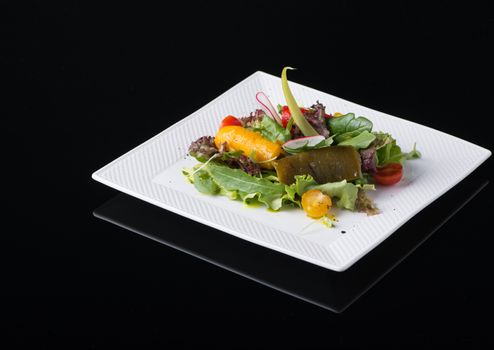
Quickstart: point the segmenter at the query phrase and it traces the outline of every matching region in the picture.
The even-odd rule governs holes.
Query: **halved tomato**
[[[233,116],[229,115],[222,120],[220,127],[220,129],[226,126],[242,126],[242,122],[240,120]]]
[[[378,167],[376,172],[373,176],[374,180],[379,184],[383,185],[387,185],[387,186],[396,184],[400,181],[403,175],[403,168],[401,164],[397,163],[391,163],[382,167]]]

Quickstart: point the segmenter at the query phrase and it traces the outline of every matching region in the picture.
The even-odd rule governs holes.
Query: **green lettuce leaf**
[[[266,179],[256,177],[249,175],[240,169],[232,169],[226,166],[210,163],[204,168],[220,189],[220,193],[229,194],[231,199],[234,192],[245,202],[255,199],[266,205],[271,209],[278,210],[282,207],[282,198],[285,193],[285,185],[278,183],[274,183]]]
[[[200,192],[206,194],[214,194],[218,193],[220,189],[219,188],[214,181],[210,175],[207,171],[202,170],[202,169],[192,174],[193,182],[193,183],[196,189]]]
[[[349,183],[345,180],[341,180],[343,181],[323,184],[319,185],[309,186],[307,190],[313,189],[317,189],[328,195],[332,198],[338,198],[336,204],[339,208],[343,208],[348,209],[353,211],[355,208],[355,203],[357,199],[358,189],[353,183]]]
[[[182,170],[182,174],[184,175],[186,179],[189,183],[193,184],[193,173],[194,169],[190,168],[183,168]]]
[[[390,134],[381,132],[375,132],[373,133],[376,137],[375,143],[376,149],[376,154],[378,161],[378,166],[383,166],[390,163],[398,163],[403,164],[405,160],[417,159],[421,157],[421,153],[416,149],[416,144],[414,144],[412,151],[403,153],[401,149],[397,144],[396,141]]]
[[[349,139],[347,139],[339,143],[338,145],[344,145],[351,146],[358,150],[359,149],[364,149],[368,147],[376,138],[376,136],[372,133],[366,130],[365,130],[356,136]]]
[[[355,185],[346,181],[319,184],[309,175],[295,176],[295,184],[285,185],[273,180],[251,176],[239,169],[233,169],[221,164],[211,162],[198,168],[183,170],[184,175],[191,181],[199,192],[212,195],[218,194],[224,195],[233,200],[240,199],[248,206],[262,204],[273,210],[278,210],[284,206],[295,205],[301,207],[300,199],[304,192],[313,189],[317,189],[330,196],[336,203],[337,207],[354,210],[359,188],[366,189],[373,189],[372,185]]]
[[[354,210],[358,191],[358,187],[351,183],[349,183],[345,180],[339,182],[335,182],[323,184],[317,184],[315,180],[309,175],[304,175],[300,176],[295,176],[295,183],[285,187],[289,188],[285,191],[289,194],[294,192],[300,197],[307,191],[313,189],[318,189],[332,198],[337,198],[336,205],[341,208],[345,208],[350,210]]]
[[[294,187],[293,188],[298,195],[301,196],[308,190],[308,187],[317,185],[317,183],[313,178],[312,176],[308,175],[296,175],[295,178],[295,183],[291,184],[290,187]]]
[[[283,143],[291,139],[291,135],[290,130],[288,130],[279,125],[278,123],[268,116],[264,116],[260,122],[256,122],[250,129],[254,131],[259,132],[265,138],[273,142],[279,141]]]
[[[290,185],[285,185],[285,195],[283,196],[283,200],[286,202],[290,202],[295,204],[300,207],[301,207],[300,197],[298,195],[296,190],[294,186],[294,184]]]
[[[378,161],[377,166],[383,166],[390,163],[398,163],[403,164],[405,159],[405,155],[397,144],[395,139],[391,135],[387,133],[378,132],[373,134],[376,136],[376,154]]]
[[[368,184],[373,181],[373,177],[369,173],[363,172],[362,173],[362,177],[351,182],[358,186],[362,186]]]
[[[335,138],[335,142],[339,144],[344,141],[353,138],[358,135],[365,131],[370,132],[373,126],[372,122],[368,119],[364,117],[360,116],[357,119],[353,113],[349,113],[338,117],[328,118],[328,126],[330,129],[332,135],[336,135]]]

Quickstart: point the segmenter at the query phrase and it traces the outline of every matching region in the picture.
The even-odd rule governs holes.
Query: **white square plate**
[[[95,172],[92,177],[99,182],[158,206],[249,241],[335,271],[342,271],[346,269],[389,236],[408,220],[463,179],[491,155],[490,151],[461,139],[409,121],[376,111],[311,88],[291,82],[291,88],[301,106],[312,105],[317,100],[324,104],[328,112],[350,112],[370,118],[374,125],[373,130],[389,132],[395,137],[404,151],[411,150],[415,141],[422,154],[422,159],[407,162],[403,180],[397,185],[387,188],[380,188],[371,195],[382,212],[372,217],[362,213],[335,210],[338,221],[335,227],[329,229],[316,221],[308,218],[302,210],[296,209],[271,212],[263,208],[247,208],[239,201],[233,201],[221,196],[208,196],[197,192],[192,184],[187,183],[180,170],[185,167],[192,167],[197,161],[185,155],[191,142],[204,135],[214,136],[222,118],[227,115],[245,116],[258,107],[254,95],[259,91],[264,91],[275,104],[284,103],[280,78],[261,72],[256,72],[197,111]]]

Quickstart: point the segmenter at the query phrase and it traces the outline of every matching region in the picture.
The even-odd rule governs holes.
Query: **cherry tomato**
[[[240,120],[233,116],[229,115],[222,120],[220,127],[220,129],[226,126],[242,126],[242,124]]]
[[[291,113],[288,106],[286,106],[286,105],[282,107],[281,120],[282,118],[283,127],[287,128],[286,127],[291,117]],[[302,113],[303,114],[308,110],[304,108],[300,108],[300,109]]]
[[[384,185],[393,185],[399,182],[403,175],[403,168],[401,164],[397,163],[391,163],[382,167],[378,167],[376,172],[373,176],[374,180],[379,184]]]
[[[288,106],[283,106],[281,115],[283,127],[287,128],[286,127],[288,122],[291,116],[291,114],[289,110]]]
[[[332,203],[331,198],[319,190],[314,189],[306,192],[302,195],[302,207],[307,214],[309,216],[313,218],[319,218],[325,215],[331,207]]]

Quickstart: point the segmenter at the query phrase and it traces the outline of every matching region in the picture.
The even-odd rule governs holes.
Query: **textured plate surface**
[[[422,155],[421,159],[408,162],[405,167],[405,176],[399,184],[388,188],[381,188],[371,194],[380,209],[382,214],[369,217],[362,213],[333,210],[339,220],[334,228],[329,229],[317,222],[306,217],[302,210],[293,209],[272,213],[263,208],[246,208],[242,203],[219,196],[209,196],[198,193],[193,186],[187,183],[181,172],[183,167],[191,167],[198,162],[186,156],[188,145],[202,135],[214,135],[221,119],[226,115],[244,116],[258,107],[255,98],[256,91],[264,91],[275,104],[284,103],[280,79],[262,72],[256,72],[202,108],[95,172],[92,177],[96,180],[116,189],[171,211],[241,238],[338,272],[345,270],[386,238],[413,216],[464,178],[490,156],[490,151],[466,141],[422,125],[373,110],[322,92],[291,82],[291,88],[300,105],[307,106],[318,100],[325,105],[328,112],[352,112],[369,118],[374,124],[373,130],[390,132],[404,151],[411,150],[415,142]]]

